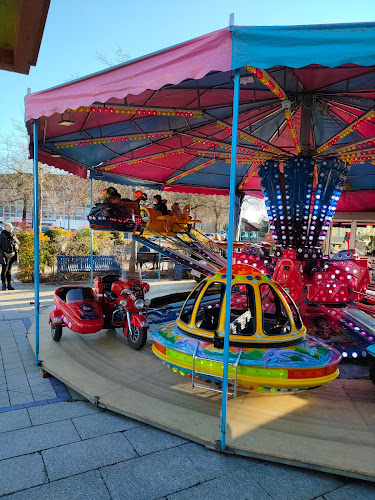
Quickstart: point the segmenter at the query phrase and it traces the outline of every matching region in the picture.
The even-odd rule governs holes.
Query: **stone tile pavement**
[[[42,378],[31,348],[25,336],[33,318],[33,307],[28,303],[33,299],[32,286],[15,283],[17,288],[14,292],[7,291],[0,294],[0,497],[17,500],[114,499],[216,500],[220,498],[243,500],[375,500],[375,484],[269,462],[217,453],[178,437],[128,418],[98,409],[75,392],[53,378]],[[55,285],[41,285],[41,305],[46,308],[50,305]]]

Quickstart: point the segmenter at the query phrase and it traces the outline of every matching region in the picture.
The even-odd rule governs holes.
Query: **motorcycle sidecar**
[[[90,287],[74,286],[61,286],[55,292],[53,306],[49,318],[49,322],[51,326],[51,333],[53,340],[60,341],[63,326],[67,327],[73,331],[82,334],[96,333],[102,329],[104,321],[102,308],[95,293]]]

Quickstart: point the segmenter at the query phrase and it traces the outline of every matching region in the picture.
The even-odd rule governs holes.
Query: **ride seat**
[[[254,320],[252,317],[251,311],[247,310],[233,321],[230,326],[230,334],[236,335],[250,335],[254,333]]]
[[[67,292],[71,289],[64,287],[66,288],[62,288],[58,293],[58,297],[64,302],[66,302],[66,298]]]
[[[219,321],[219,314],[220,310],[217,308],[208,308],[203,311],[200,311],[197,315],[196,326],[201,329],[210,331],[214,331],[217,329]]]
[[[130,219],[132,214],[139,215],[140,213],[140,209],[139,202],[135,201],[122,201],[120,207],[122,208],[124,215],[126,214]]]
[[[103,285],[103,293],[107,292],[111,292],[111,285],[116,281],[120,280],[121,276],[120,274],[110,274],[102,277],[101,282]]]

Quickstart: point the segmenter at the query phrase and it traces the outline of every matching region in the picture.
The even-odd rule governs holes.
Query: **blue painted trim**
[[[23,321],[26,331],[27,331],[27,333],[30,328],[32,324],[30,320],[31,319],[25,318],[21,320]]]
[[[231,165],[230,172],[229,216],[228,225],[227,265],[226,291],[225,302],[224,350],[223,357],[223,382],[222,405],[221,436],[221,451],[225,450],[226,423],[227,405],[228,381],[229,340],[230,324],[231,296],[232,267],[233,245],[234,214],[235,198],[237,142],[239,108],[240,78],[240,70],[236,69],[234,77],[233,117],[232,124]]]
[[[160,282],[161,276],[161,254],[159,251],[158,258],[158,279]],[[161,245],[161,241],[159,237],[159,246]]]
[[[70,395],[66,389],[64,384],[60,381],[54,377],[50,377],[50,381],[55,391],[57,397],[43,400],[20,404],[0,408],[0,413],[4,413],[30,407],[41,406],[54,403],[66,401],[71,399]]]
[[[39,355],[39,277],[40,260],[39,251],[39,188],[38,181],[39,183],[38,174],[38,121],[36,118],[33,123],[33,148],[34,152],[33,165],[33,218],[34,240],[34,287],[35,331],[35,350],[36,364],[38,367],[39,361],[38,359]]]

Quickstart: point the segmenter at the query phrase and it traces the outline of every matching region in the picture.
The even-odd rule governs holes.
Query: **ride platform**
[[[375,387],[370,380],[353,380],[337,379],[315,390],[291,394],[281,395],[238,393],[237,398],[228,398],[226,446],[228,453],[249,456],[342,475],[375,481]],[[42,368],[99,406],[133,418],[213,448],[221,437],[221,394],[198,388],[191,389],[191,380],[177,375],[158,360],[151,351],[151,339],[141,351],[132,350],[120,333],[105,330],[89,335],[81,335],[64,329],[61,342],[54,342],[51,337],[47,312],[40,316],[40,358]],[[35,333],[32,326],[28,335],[31,346],[35,346]]]

